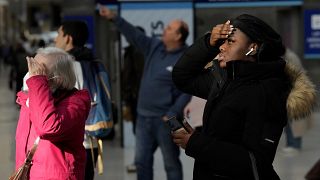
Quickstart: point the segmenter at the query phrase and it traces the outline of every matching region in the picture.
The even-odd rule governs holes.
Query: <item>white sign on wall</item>
[[[312,30],[320,30],[320,14],[313,14],[315,15],[311,15],[311,26]]]
[[[160,38],[166,25],[173,19],[182,19],[188,24],[189,28],[189,35],[187,40],[187,44],[190,45],[193,43],[193,33],[194,35],[193,28],[194,24],[193,23],[193,7],[192,2],[179,2],[173,3],[169,2],[149,3],[139,3],[122,3],[121,5],[120,12],[122,17],[135,26],[140,26],[145,29],[147,35]],[[128,43],[123,36],[121,40],[122,47],[127,47]]]

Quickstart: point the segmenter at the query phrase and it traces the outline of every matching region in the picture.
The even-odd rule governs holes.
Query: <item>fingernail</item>
[[[232,34],[235,30],[235,28],[231,28],[229,31],[229,34]]]
[[[230,20],[229,20],[224,24],[230,24]]]

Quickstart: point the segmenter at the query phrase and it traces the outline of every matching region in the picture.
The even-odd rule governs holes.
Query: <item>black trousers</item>
[[[93,180],[94,178],[94,173],[95,175],[94,169],[95,167],[93,165],[93,158],[94,160],[94,165],[96,165],[98,154],[98,148],[93,148],[94,153],[94,157],[92,157],[91,149],[86,149],[86,159],[85,176],[85,180]]]

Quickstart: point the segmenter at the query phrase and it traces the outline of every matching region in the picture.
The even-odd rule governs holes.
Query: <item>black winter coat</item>
[[[283,128],[287,122],[286,102],[289,88],[288,84],[288,80],[284,72],[285,62],[280,59],[277,61],[262,63],[239,61],[231,61],[227,63],[227,78],[223,88],[219,86],[210,69],[204,70],[204,66],[218,54],[218,49],[209,45],[208,41],[210,34],[198,40],[194,45],[189,48],[177,63],[173,70],[173,79],[177,87],[184,92],[207,99],[203,117],[203,128],[201,132],[195,131],[190,138],[185,151],[187,155],[195,159],[193,178],[195,180],[238,179],[254,180],[252,160],[250,159],[249,152],[253,154],[260,180],[278,180],[279,178],[272,166],[276,151]],[[215,92],[220,88],[219,93]]]

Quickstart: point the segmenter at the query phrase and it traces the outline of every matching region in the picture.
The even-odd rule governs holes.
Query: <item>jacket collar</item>
[[[233,80],[240,79],[248,79],[248,80],[252,79],[256,79],[256,80],[260,79],[264,79],[266,78],[283,76],[284,72],[284,68],[286,63],[282,60],[269,62],[258,62],[260,63],[255,62],[251,62],[247,61],[238,60],[236,61],[231,61],[227,62],[227,68],[226,66],[228,80],[229,79]]]
[[[76,61],[91,61],[95,59],[96,59],[93,54],[91,50],[85,47],[74,47],[74,48],[68,51],[68,53],[69,53],[74,56]]]

